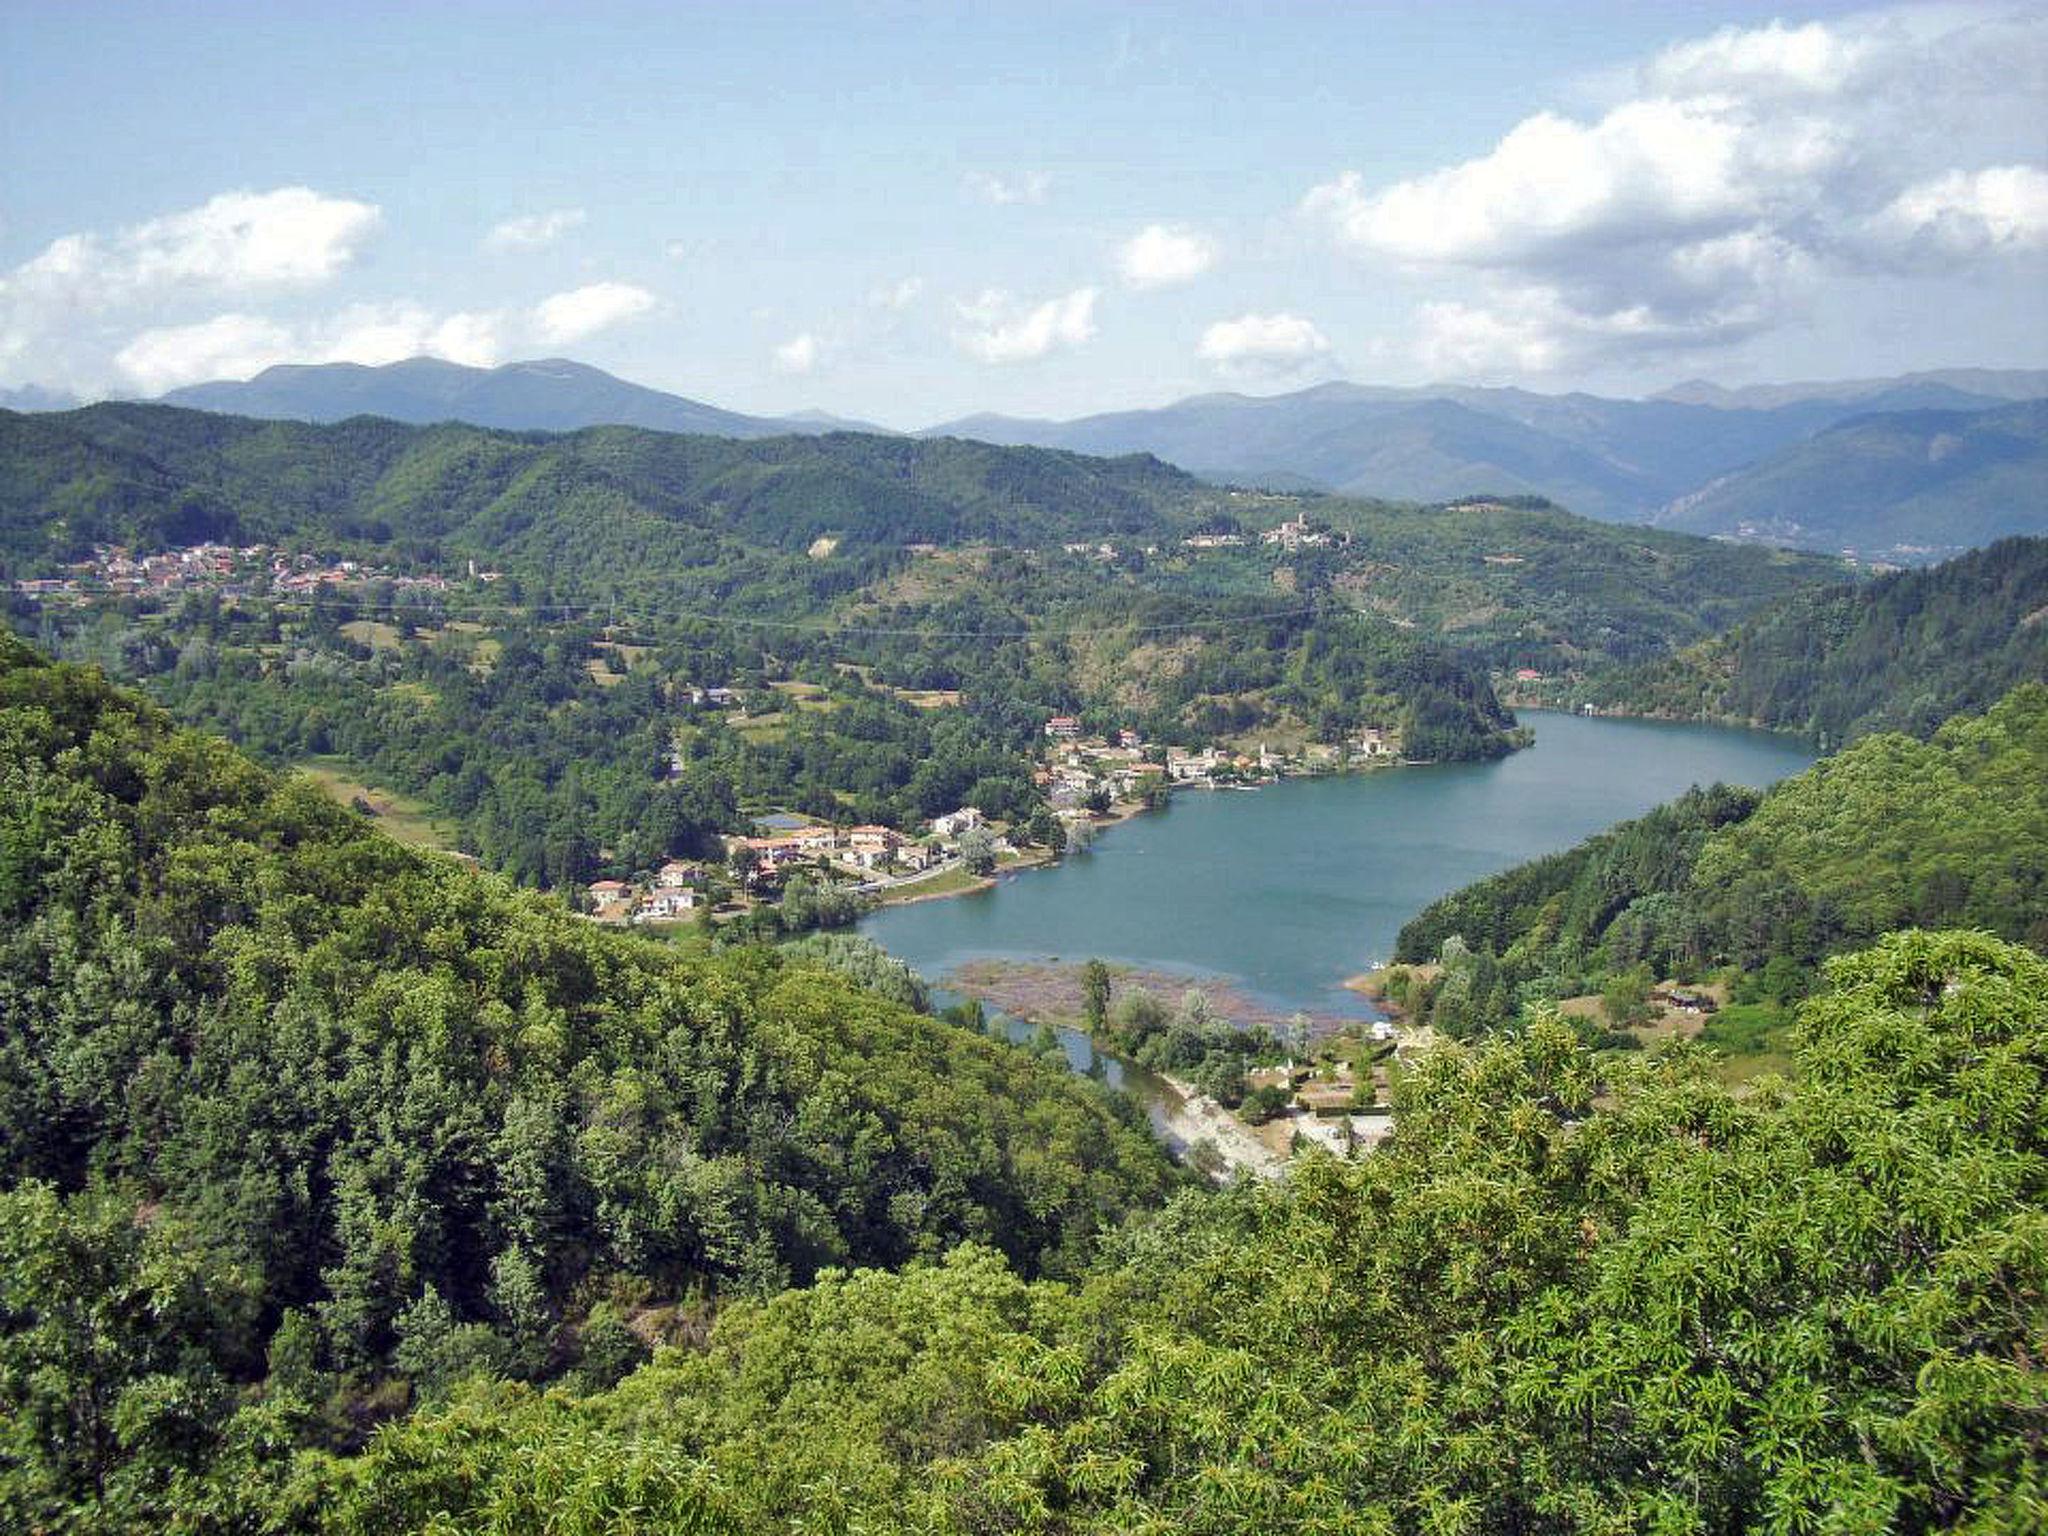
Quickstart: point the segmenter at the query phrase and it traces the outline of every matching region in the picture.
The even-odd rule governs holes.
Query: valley
[[[270,6],[0,3],[0,1533],[90,1536],[2041,1536],[2048,1516],[2048,7],[2035,0],[1646,5],[832,4]]]

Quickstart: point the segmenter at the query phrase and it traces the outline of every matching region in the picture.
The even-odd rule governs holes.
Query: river
[[[1756,731],[1522,711],[1535,745],[1496,762],[1397,768],[1364,775],[1292,780],[1252,790],[1183,792],[1161,813],[1140,816],[1105,831],[1091,852],[1050,868],[1018,872],[987,890],[879,911],[860,930],[942,986],[950,969],[975,958],[1073,962],[1091,958],[1227,984],[1265,1008],[1367,1017],[1371,1006],[1342,983],[1390,957],[1398,928],[1433,899],[1496,871],[1563,848],[1700,784],[1722,782],[1764,787],[1806,767],[1814,754],[1793,738]]]

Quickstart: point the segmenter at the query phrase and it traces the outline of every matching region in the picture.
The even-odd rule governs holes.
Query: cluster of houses
[[[702,888],[704,873],[703,866],[683,861],[670,861],[662,866],[651,883],[643,884],[614,879],[595,881],[587,887],[592,916],[602,922],[640,924],[681,921],[707,906],[708,899]]]
[[[1069,810],[1106,791],[1112,800],[1137,800],[1144,779],[1162,777],[1170,783],[1200,787],[1226,781],[1237,783],[1396,761],[1399,743],[1395,734],[1378,727],[1364,728],[1356,739],[1340,744],[1309,744],[1297,752],[1278,751],[1262,744],[1255,752],[1230,752],[1211,746],[1194,751],[1170,746],[1161,753],[1147,748],[1137,732],[1126,729],[1115,732],[1115,739],[1084,737],[1078,717],[1053,715],[1042,727],[1049,744],[1046,764],[1035,777],[1056,811]]]
[[[1314,527],[1309,523],[1306,513],[1301,513],[1294,518],[1262,533],[1260,539],[1262,544],[1278,546],[1289,552],[1304,548],[1325,547],[1337,542],[1337,537],[1327,530]]]
[[[1327,547],[1349,542],[1349,536],[1311,525],[1305,512],[1257,535],[1258,543],[1291,552],[1307,548]],[[1233,531],[1214,531],[1191,534],[1180,541],[1180,548],[1192,551],[1227,549],[1247,546],[1251,540],[1247,534]],[[1066,553],[1107,561],[1115,559],[1118,550],[1110,542],[1074,541],[1061,546]],[[1141,547],[1147,557],[1159,552],[1156,543]]]
[[[983,813],[971,806],[932,819],[925,836],[913,837],[880,825],[840,827],[777,815],[757,824],[757,835],[737,835],[725,839],[726,856],[741,863],[740,882],[748,894],[772,893],[786,875],[799,868],[818,868],[865,884],[889,875],[913,874],[937,868],[960,856],[959,839],[968,832],[988,825]],[[625,925],[682,921],[711,905],[705,867],[678,859],[664,864],[650,881],[598,880],[585,887],[592,918]],[[1007,838],[991,831],[991,849],[999,855],[1014,850]]]
[[[765,836],[735,837],[728,840],[728,855],[751,854],[753,875],[773,874],[793,865],[820,862],[842,866],[855,875],[872,875],[887,872],[892,866],[911,871],[927,869],[943,855],[932,844],[911,840],[891,827],[865,825],[843,828],[820,824]]]
[[[402,590],[444,593],[452,587],[449,578],[441,574],[405,575],[347,560],[325,561],[260,545],[238,546],[212,542],[139,557],[123,546],[97,546],[90,559],[72,566],[68,577],[17,581],[14,589],[23,595],[84,600],[107,593],[123,595],[164,594],[203,590],[234,597],[298,595],[378,581]],[[477,570],[472,561],[468,575],[480,581],[496,581],[500,573]]]

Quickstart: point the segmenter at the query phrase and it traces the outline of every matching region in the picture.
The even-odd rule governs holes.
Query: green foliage
[[[930,997],[925,983],[907,963],[890,955],[873,941],[861,935],[835,932],[814,934],[782,945],[783,956],[798,962],[814,964],[848,979],[862,988],[919,1013],[930,1013]]]
[[[2048,681],[2048,627],[2039,616],[2048,609],[2048,538],[2007,539],[1931,569],[1892,573],[1862,585],[1833,587],[1794,595],[1714,640],[1641,668],[1599,680],[1584,695],[1593,702],[1649,713],[1730,719],[1798,731],[1831,748],[1876,731],[1899,730],[1924,739],[1953,714],[1981,712],[2021,681]]]
[[[1402,929],[1396,952],[1405,961],[1444,958],[1447,972],[1422,1012],[1450,1033],[1468,1035],[1510,1022],[1528,997],[1602,989],[1624,973],[1634,977],[1609,1020],[1629,1018],[1647,968],[1660,976],[1731,964],[1746,974],[1737,1000],[1789,1003],[1805,993],[1820,959],[1908,925],[1970,925],[2037,946],[2048,944],[2048,686],[2022,685],[1981,717],[1956,717],[1925,742],[1894,734],[1869,736],[1758,797],[1745,790],[1698,790],[1567,851],[1505,872],[1434,903]]]
[[[276,779],[78,668],[47,665],[0,637],[0,1191],[0,1420],[9,1427],[1,1505],[33,1529],[71,1508],[142,1497],[231,1438],[234,1394],[275,1371],[277,1390],[324,1414],[335,1438],[481,1372],[544,1380],[580,1365],[596,1303],[621,1279],[658,1298],[770,1291],[838,1263],[898,1264],[972,1240],[999,1250],[1025,1274],[1076,1270],[1094,1235],[1165,1194],[1174,1176],[1130,1112],[1065,1072],[764,951],[690,963],[665,945],[594,927],[550,901],[389,842],[299,780]],[[617,1368],[617,1332],[584,1370]]]
[[[1084,999],[1084,1018],[1086,1026],[1091,1032],[1099,1032],[1107,1026],[1112,993],[1112,979],[1108,966],[1098,958],[1091,958],[1083,968],[1082,983]]]
[[[1402,1083],[1394,1141],[1358,1163],[1312,1158],[1283,1183],[1188,1197],[1118,1239],[1081,1286],[1018,1282],[993,1255],[968,1249],[902,1274],[825,1274],[812,1289],[728,1310],[705,1351],[665,1353],[609,1394],[576,1403],[508,1388],[473,1389],[449,1409],[384,1430],[357,1463],[324,1466],[327,1529],[567,1526],[632,1506],[679,1529],[988,1531],[2031,1530],[2040,1522],[2048,1396],[2036,1348],[2048,1318],[2048,1147],[2038,1110],[2048,1080],[2048,964],[1983,935],[1908,933],[1831,965],[1827,992],[1801,1010],[1799,1076],[1772,1094],[1736,1100],[1679,1056],[1602,1067],[1557,1019],[1539,1016],[1520,1037],[1430,1053]]]

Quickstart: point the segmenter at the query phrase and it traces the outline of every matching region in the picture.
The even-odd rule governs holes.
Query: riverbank
[[[1339,1123],[1299,1113],[1284,1113],[1256,1127],[1184,1079],[1156,1069],[1137,1067],[1111,1054],[1127,1074],[1137,1072],[1150,1084],[1145,1099],[1155,1129],[1178,1158],[1220,1183],[1242,1174],[1265,1179],[1281,1177],[1292,1157],[1295,1135],[1340,1156],[1375,1145],[1392,1127],[1385,1115],[1361,1130],[1354,1119]],[[1054,1026],[1082,1036],[1091,1052],[1102,1056],[1114,1042],[1100,1041],[1085,1028],[1084,964],[983,959],[947,971],[942,984],[987,1004],[1023,1024]],[[1111,967],[1112,1001],[1142,991],[1169,1009],[1177,1008],[1189,990],[1200,990],[1214,1013],[1241,1029],[1261,1029],[1281,1039],[1297,1018],[1254,1003],[1226,982],[1126,967]],[[1359,1021],[1352,1017],[1308,1014],[1311,1038],[1323,1038]]]
[[[1250,1127],[1214,1099],[1197,1091],[1192,1085],[1166,1074],[1156,1074],[1172,1093],[1178,1096],[1178,1104],[1162,1100],[1158,1106],[1169,1132],[1170,1144],[1187,1162],[1221,1184],[1242,1173],[1265,1179],[1277,1179],[1284,1173],[1291,1156],[1288,1151],[1276,1149]],[[1203,1156],[1204,1148],[1213,1149],[1213,1158]]]
[[[942,984],[1015,1017],[1032,1023],[1049,1022],[1080,1029],[1087,1012],[1083,977],[1086,962],[1050,957],[1041,962],[989,957],[954,966],[938,978]],[[1283,1039],[1298,1014],[1258,1003],[1225,978],[1110,965],[1113,998],[1134,992],[1148,993],[1170,1009],[1177,1007],[1190,990],[1201,991],[1213,1012],[1241,1030],[1262,1029]],[[1321,1011],[1298,1011],[1308,1020],[1310,1039],[1321,1039],[1359,1022],[1356,1017]]]

